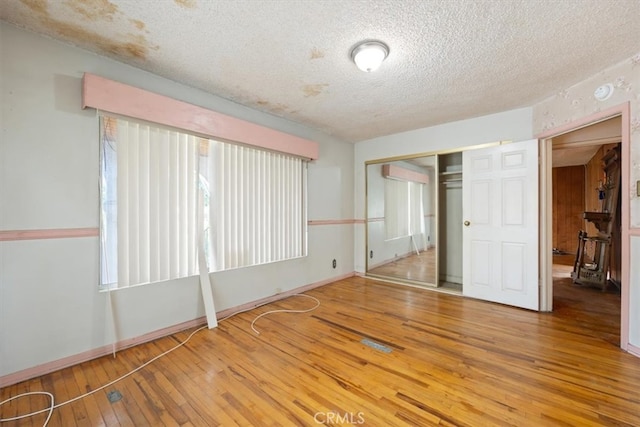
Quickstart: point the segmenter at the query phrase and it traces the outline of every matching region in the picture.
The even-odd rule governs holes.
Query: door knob
[[[464,226],[468,226],[466,227],[470,226],[470,221],[466,220],[468,221],[464,221]]]

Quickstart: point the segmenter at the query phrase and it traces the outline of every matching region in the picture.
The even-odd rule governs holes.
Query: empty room
[[[0,4],[0,426],[302,426],[327,425],[414,426],[639,426],[640,422],[640,0],[157,0],[2,0]]]

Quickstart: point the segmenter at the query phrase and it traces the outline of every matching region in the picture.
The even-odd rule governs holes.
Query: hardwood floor
[[[355,277],[307,292],[323,303],[317,310],[303,314],[274,313],[257,320],[258,336],[249,327],[256,315],[272,309],[304,309],[314,305],[309,299],[292,297],[222,321],[217,329],[200,331],[184,346],[104,390],[55,410],[49,426],[125,426],[161,425],[210,426],[218,425],[267,426],[359,425],[386,426],[484,426],[503,425],[526,426],[636,426],[640,425],[640,359],[621,351],[611,338],[618,334],[619,321],[614,304],[602,301],[616,296],[595,290],[584,298],[570,283],[557,283],[557,312],[538,313],[415,288]],[[186,339],[190,330],[119,352],[116,359],[104,357],[0,390],[0,401],[26,391],[50,390],[60,402],[97,388]],[[47,398],[36,396],[15,401],[0,408],[2,418],[46,407]],[[43,415],[4,425],[43,425]],[[119,390],[123,399],[110,404],[106,393]],[[361,342],[364,337],[378,344],[372,347]]]
[[[368,274],[373,274],[379,276],[383,276],[417,282],[422,282],[428,284],[436,284],[436,269],[435,265],[436,259],[436,249],[432,248],[417,254],[411,254],[405,257],[392,261],[369,270]]]

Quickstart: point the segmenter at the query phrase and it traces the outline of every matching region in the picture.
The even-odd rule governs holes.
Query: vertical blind
[[[216,271],[278,261],[306,255],[306,161],[295,157],[197,137],[181,132],[133,121],[102,117],[101,236],[102,286],[121,287],[198,275],[198,233],[207,233],[205,250],[211,270]]]
[[[306,222],[304,194],[306,162],[299,158],[255,149],[249,147],[210,140],[205,172],[205,177],[211,185],[211,195],[209,206],[210,227],[209,238],[211,250],[210,264],[213,271],[242,267],[298,257],[306,255]]]
[[[409,235],[409,217],[408,213],[409,201],[409,196],[407,182],[390,179],[385,179],[385,219],[386,239],[393,239]]]
[[[112,147],[115,151],[116,219],[110,221],[115,227],[115,235],[104,237],[116,239],[117,254],[109,254],[114,270],[108,283],[117,277],[118,286],[155,282],[189,276],[197,273],[198,189],[198,145],[195,137],[187,134],[124,120],[117,120],[115,124],[116,130]]]
[[[386,236],[387,240],[419,234],[424,232],[424,217],[423,198],[424,184],[408,181],[389,179],[385,179],[385,222]]]
[[[410,199],[409,208],[409,231],[410,235],[414,236],[425,232],[425,227],[424,220],[425,222],[423,197],[425,188],[424,184],[416,182],[409,182],[409,195]]]

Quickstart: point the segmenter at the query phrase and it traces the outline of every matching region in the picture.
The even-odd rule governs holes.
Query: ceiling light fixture
[[[389,49],[387,45],[378,41],[368,41],[360,43],[354,47],[351,53],[351,58],[359,69],[365,72],[371,72],[378,69],[389,53]]]

